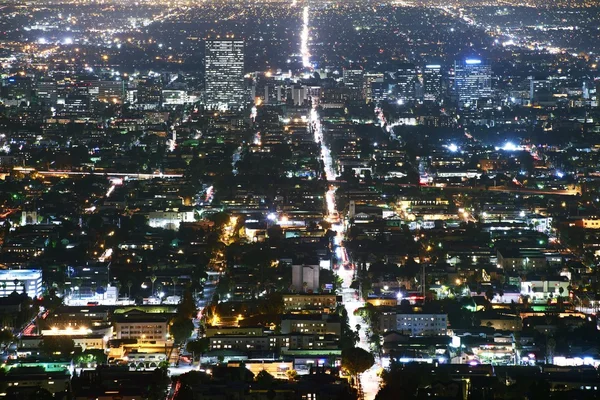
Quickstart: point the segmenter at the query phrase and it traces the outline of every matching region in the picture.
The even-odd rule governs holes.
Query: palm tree
[[[174,288],[174,296],[176,296],[176,286],[178,282],[178,277],[176,276],[175,276],[171,277],[171,278]]]
[[[152,291],[151,295],[154,296],[154,284],[157,279],[157,276],[154,274],[152,274],[152,276],[150,278],[152,285]]]
[[[117,296],[117,300],[118,299],[121,287],[122,287],[122,283],[120,281],[116,281],[114,285],[116,288],[117,294],[116,292]]]
[[[15,278],[13,282],[14,283],[14,287],[15,287],[14,291],[17,292],[17,286],[18,286],[20,281],[19,280]]]
[[[131,299],[131,287],[133,286],[133,282],[132,281],[128,281],[127,283],[128,291],[129,298]]]

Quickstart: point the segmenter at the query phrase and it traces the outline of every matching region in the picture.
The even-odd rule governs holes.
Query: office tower
[[[0,98],[6,105],[13,106],[18,106],[22,103],[30,103],[33,86],[32,78],[15,75],[7,78],[2,81],[2,85],[0,88]]]
[[[57,101],[58,94],[57,89],[57,83],[53,80],[41,80],[35,83],[35,94],[37,98],[38,104],[43,104],[48,106],[52,106],[56,105]]]
[[[551,84],[550,80],[546,77],[530,77],[530,101],[533,102],[548,101],[552,98],[551,88]]]
[[[205,63],[206,103],[207,108],[216,109],[236,109],[244,106],[248,100],[246,95],[244,81],[244,42],[241,40],[206,40]]]
[[[442,90],[442,81],[441,66],[436,64],[429,64],[424,67],[423,73],[423,97],[424,101],[435,101],[440,98]]]
[[[415,100],[415,84],[417,80],[417,73],[415,65],[411,64],[401,64],[398,68],[395,74],[396,82],[397,99],[401,101]]]
[[[363,81],[364,71],[361,69],[343,69],[343,82],[345,87],[348,91],[351,99],[354,100],[359,99],[363,97],[363,86],[364,82]]]
[[[102,80],[97,82],[98,90],[98,99],[99,101],[115,103],[122,103],[125,95],[125,86],[123,80],[108,81],[110,80]]]
[[[150,110],[159,108],[162,103],[162,84],[157,80],[149,78],[145,79],[141,79],[138,83],[137,90],[137,99],[138,107],[143,109]]]
[[[364,76],[364,93],[363,97],[367,103],[373,101],[372,84],[376,82],[383,83],[384,79],[384,73],[366,73]]]
[[[371,83],[371,91],[372,101],[379,102],[384,101],[388,99],[391,91],[391,85],[384,81],[376,81]]]
[[[492,93],[492,89],[491,78],[492,74],[490,64],[479,59],[465,59],[467,60],[456,61],[454,70],[455,74],[454,84],[454,88],[460,107],[476,107],[478,100],[491,97]]]

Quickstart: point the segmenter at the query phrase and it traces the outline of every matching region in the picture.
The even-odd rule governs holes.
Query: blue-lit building
[[[476,107],[479,100],[492,97],[492,76],[491,65],[486,61],[479,59],[464,59],[466,60],[455,61],[455,66],[454,71],[455,75],[454,82],[454,90],[458,99],[459,107]]]

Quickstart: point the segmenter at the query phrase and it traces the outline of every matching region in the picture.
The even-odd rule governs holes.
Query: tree
[[[186,289],[180,302],[178,306],[177,311],[178,316],[189,319],[191,319],[195,316],[196,312],[196,305],[190,290]]]
[[[176,296],[176,286],[178,282],[179,278],[176,276],[175,276],[171,277],[171,279],[173,284],[174,290],[174,296]]]
[[[290,381],[295,381],[297,378],[297,371],[293,369],[290,369],[286,371],[286,375]]]
[[[186,351],[190,352],[194,354],[194,357],[197,353],[201,359],[203,354],[207,352],[209,349],[209,338],[205,337],[193,341],[189,341],[186,346]]]
[[[367,351],[361,348],[355,347],[343,350],[342,351],[342,366],[351,376],[355,377],[373,366],[375,362],[373,355]]]
[[[157,281],[157,276],[154,274],[152,274],[152,276],[150,278],[152,286],[152,294],[150,295],[154,296],[154,286],[156,279]]]
[[[0,330],[0,344],[4,345],[8,345],[9,344],[13,341],[14,337],[12,333],[9,330],[5,329],[4,330]]]
[[[128,281],[127,283],[128,291],[128,295],[131,300],[131,287],[133,286],[133,282],[132,281]]]
[[[272,384],[275,380],[275,378],[269,373],[265,370],[261,370],[256,376],[255,378],[254,378],[257,383],[261,385],[268,385]]]
[[[178,316],[173,320],[171,324],[170,331],[176,343],[184,343],[191,335],[193,331],[194,327],[193,322],[189,319]]]
[[[75,349],[75,345],[74,341],[70,337],[60,336],[45,336],[41,342],[39,347],[41,351],[50,356],[53,355],[70,355]]]

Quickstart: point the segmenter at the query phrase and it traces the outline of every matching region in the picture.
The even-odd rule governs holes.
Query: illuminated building
[[[213,109],[235,109],[239,108],[245,104],[247,100],[244,84],[244,42],[241,40],[206,40],[205,63],[205,73],[206,107]]]
[[[35,93],[39,104],[54,105],[57,103],[58,92],[57,89],[57,85],[55,81],[38,81],[35,85]]]
[[[530,89],[529,93],[531,102],[549,101],[552,97],[551,88],[551,82],[548,78],[530,77]]]
[[[442,81],[441,66],[437,64],[429,64],[424,67],[423,73],[423,83],[424,101],[436,101],[440,97],[442,89]]]
[[[140,108],[147,110],[155,109],[159,107],[162,101],[162,86],[159,82],[152,79],[145,79],[138,82],[137,93],[137,103]]]
[[[42,294],[42,274],[40,270],[27,270],[0,270],[0,297],[6,297],[14,292],[21,293],[25,292],[30,298],[39,298]]]
[[[409,334],[412,336],[435,335],[446,335],[448,323],[446,314],[428,314],[416,313],[400,314],[400,313],[396,315],[396,330],[402,333]]]
[[[133,310],[127,313],[114,315],[114,338],[119,339],[136,339],[140,343],[155,344],[166,343],[168,333],[168,323],[172,316],[168,314],[151,314],[137,310]]]
[[[165,229],[178,230],[181,222],[195,222],[194,214],[194,210],[168,210],[166,211],[154,211],[149,213],[149,225],[154,228],[161,228]]]
[[[363,86],[364,84],[363,77],[365,72],[361,69],[343,69],[343,82],[345,86],[350,92],[351,98],[355,99],[363,97],[364,90]]]
[[[455,70],[454,89],[461,107],[467,107],[476,106],[478,100],[491,97],[492,93],[492,82],[491,84],[492,73],[490,64],[479,59],[468,59],[455,62]]]
[[[384,73],[365,73],[364,76],[364,82],[363,86],[364,92],[363,98],[364,97],[367,103],[373,101],[373,89],[372,84],[377,82],[379,83],[383,83],[384,77]]]
[[[417,75],[415,66],[412,64],[404,64],[399,66],[395,74],[396,81],[397,99],[400,101],[414,100],[415,96],[415,85],[417,81]]]

